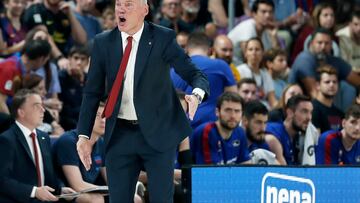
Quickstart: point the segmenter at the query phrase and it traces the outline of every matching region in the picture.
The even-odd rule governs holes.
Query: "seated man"
[[[218,99],[216,110],[217,121],[203,124],[196,128],[190,140],[191,148],[196,164],[215,164],[220,165],[227,164],[250,163],[250,159],[248,150],[246,137],[244,131],[239,126],[241,119],[243,106],[243,102],[241,98],[237,93],[225,92]]]
[[[77,131],[75,130],[65,132],[54,144],[54,150],[56,162],[59,169],[61,169],[61,177],[65,184],[71,186],[76,192],[86,189],[96,187],[100,184],[106,184],[106,180],[105,163],[104,159],[105,155],[104,148],[104,142],[102,138],[105,131],[105,119],[101,118],[101,115],[105,105],[101,103],[97,111],[97,116],[95,120],[90,141],[94,142],[92,153],[92,163],[90,170],[86,171],[78,156],[76,147],[77,137]],[[96,193],[92,193],[90,194],[84,194],[79,196],[76,200],[77,203],[92,202],[100,203],[105,201],[103,195]]]
[[[279,164],[286,165],[283,155],[279,151],[278,149],[281,148],[281,144],[274,135],[268,134],[265,133],[266,125],[268,118],[268,111],[266,107],[262,102],[256,100],[248,102],[245,106],[244,115],[242,121],[242,125],[246,131],[247,143],[248,149],[251,155],[252,163],[257,164]],[[259,156],[261,154],[257,154],[260,148],[263,154],[271,154],[271,156],[260,156],[258,161],[255,160],[255,155]]]
[[[287,165],[297,165],[301,163],[300,159],[300,155],[301,147],[299,142],[300,136],[304,136],[307,128],[311,120],[312,116],[313,106],[311,102],[310,98],[302,95],[296,95],[291,97],[286,104],[286,108],[285,109],[286,113],[285,122],[280,122],[268,123],[266,129],[267,132],[275,136],[280,142],[282,147],[278,148],[279,152],[283,154]]]
[[[360,107],[358,104],[354,104],[348,109],[342,122],[343,130],[331,130],[324,133],[320,136],[318,143],[316,147],[316,164],[337,164],[341,165],[345,164],[354,165],[359,165],[360,163]]]
[[[11,113],[15,120],[15,124],[10,127],[7,131],[0,135],[0,158],[1,162],[0,171],[0,203],[29,202],[52,201],[58,201],[59,198],[54,195],[57,194],[74,192],[71,188],[60,187],[53,165],[51,153],[50,140],[49,136],[45,133],[35,128],[41,124],[44,114],[44,110],[41,96],[30,90],[24,89],[17,92],[13,98]]]

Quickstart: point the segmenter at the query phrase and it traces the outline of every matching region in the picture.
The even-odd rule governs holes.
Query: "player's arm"
[[[98,186],[84,181],[81,174],[80,170],[78,166],[72,165],[64,165],[63,164],[62,169],[67,180],[71,188],[72,188],[76,191],[79,191],[84,190],[90,188],[96,187]],[[104,199],[102,195],[100,194],[94,193],[90,193],[92,194],[84,194],[78,197],[77,202],[94,202],[103,203]]]
[[[98,186],[87,182],[83,180],[80,170],[78,166],[70,165],[64,165],[63,164],[62,169],[66,178],[68,182],[70,187],[74,189],[75,191],[79,191],[90,188],[95,187],[97,187]]]
[[[269,146],[270,151],[274,153],[276,155],[276,159],[279,163],[281,165],[287,165],[286,161],[283,155],[283,148],[281,144],[277,138],[274,135],[270,134],[266,134],[265,139],[266,142]]]

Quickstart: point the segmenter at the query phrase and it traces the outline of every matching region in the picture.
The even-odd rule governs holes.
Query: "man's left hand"
[[[194,95],[185,95],[185,101],[187,102],[188,106],[188,111],[189,119],[192,120],[193,120],[194,116],[199,104],[199,102],[198,98]]]

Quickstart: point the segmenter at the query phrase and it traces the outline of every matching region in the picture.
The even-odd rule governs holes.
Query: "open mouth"
[[[122,17],[120,17],[120,22],[125,22],[126,20],[126,18]]]

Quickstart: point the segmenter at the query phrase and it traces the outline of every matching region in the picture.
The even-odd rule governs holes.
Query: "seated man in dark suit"
[[[56,176],[52,160],[49,135],[36,129],[41,123],[44,115],[44,109],[41,97],[36,93],[30,90],[25,89],[17,92],[13,98],[11,113],[14,117],[16,121],[7,131],[0,135],[0,159],[2,163],[0,167],[0,202],[5,203],[24,202],[57,201],[58,199],[55,194],[75,192],[70,188],[61,188]]]

